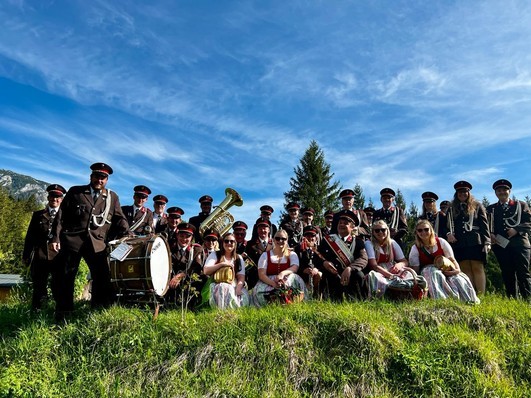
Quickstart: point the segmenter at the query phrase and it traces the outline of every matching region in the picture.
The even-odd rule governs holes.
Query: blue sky
[[[184,208],[186,219],[199,212],[198,197],[209,193],[219,204],[228,186],[242,194],[244,205],[231,211],[237,219],[254,222],[263,203],[274,206],[273,221],[277,221],[293,171],[312,139],[317,141],[337,178],[345,189],[359,183],[367,197],[379,204],[379,189],[388,186],[402,191],[407,202],[420,202],[420,193],[429,189],[450,200],[455,182],[464,178],[472,183],[474,196],[495,199],[491,186],[498,177],[513,181],[513,193],[520,198],[531,193],[531,2],[524,1],[156,1],[40,1],[7,0],[0,3],[0,167],[66,186],[87,183],[90,163],[103,160],[115,168],[107,186],[119,193],[122,204],[131,204],[133,185],[144,184],[170,198],[170,204]]]

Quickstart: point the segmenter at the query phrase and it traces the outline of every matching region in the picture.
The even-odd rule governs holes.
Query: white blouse
[[[218,261],[216,253],[216,251],[214,251],[210,253],[205,262],[203,269],[214,268],[215,264],[216,264],[221,261],[222,262],[227,263],[233,266],[235,271],[236,271],[239,265],[237,262],[235,265],[235,261],[233,259],[227,260],[223,255],[220,261]],[[238,263],[239,261],[241,265],[242,263],[242,268],[240,271],[236,272],[238,275],[245,275],[245,263],[241,255],[238,255]]]

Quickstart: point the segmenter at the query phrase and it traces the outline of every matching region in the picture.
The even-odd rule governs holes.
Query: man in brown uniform
[[[49,250],[49,245],[53,223],[55,218],[60,216],[60,205],[66,192],[65,188],[58,184],[54,184],[47,187],[48,197],[48,203],[45,209],[40,210],[33,213],[26,235],[23,253],[23,260],[25,264],[30,266],[30,273],[33,284],[32,307],[33,310],[40,310],[42,303],[47,297],[47,288],[49,276],[52,275],[52,282],[51,286],[54,299],[56,296],[56,277],[54,273],[56,266],[57,251]]]
[[[153,212],[148,208],[144,206],[151,191],[149,188],[143,185],[138,185],[134,187],[134,194],[133,196],[134,204],[129,206],[122,206],[122,210],[128,222],[130,231],[137,235],[146,235],[153,232]]]
[[[69,189],[62,202],[60,217],[56,217],[52,231],[52,248],[56,251],[61,250],[58,260],[59,264],[57,292],[56,319],[62,319],[67,314],[73,311],[74,299],[74,283],[81,258],[85,259],[90,270],[93,281],[91,303],[93,307],[110,305],[113,295],[110,280],[110,273],[107,254],[107,236],[111,227],[116,231],[117,236],[124,236],[129,234],[129,227],[121,208],[117,194],[106,188],[109,176],[113,171],[111,167],[104,163],[95,163],[90,167],[92,171],[89,185],[74,186]]]

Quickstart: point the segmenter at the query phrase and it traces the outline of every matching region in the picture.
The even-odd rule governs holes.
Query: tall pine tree
[[[357,183],[356,184],[353,190],[354,192],[354,208],[363,210],[365,207],[365,196],[364,196],[362,187]]]
[[[338,181],[331,182],[335,174],[330,172],[330,166],[325,160],[323,152],[319,147],[316,141],[312,140],[309,146],[300,160],[300,165],[294,168],[295,177],[290,178],[290,190],[284,193],[286,204],[290,202],[296,202],[300,204],[304,207],[312,207],[316,212],[314,223],[320,225],[323,223],[323,213],[328,209],[336,210],[338,207],[338,198],[341,187]]]
[[[405,212],[406,210],[406,202],[404,197],[400,189],[397,189],[396,192],[395,201],[395,205],[400,208]]]

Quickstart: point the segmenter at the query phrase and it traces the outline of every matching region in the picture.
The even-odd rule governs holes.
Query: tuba
[[[215,207],[214,211],[200,224],[199,231],[201,237],[207,229],[214,229],[221,235],[222,235],[229,230],[234,222],[234,218],[227,210],[234,205],[239,207],[243,205],[243,200],[239,194],[233,188],[226,188],[225,192],[226,196],[224,200],[219,205]]]

